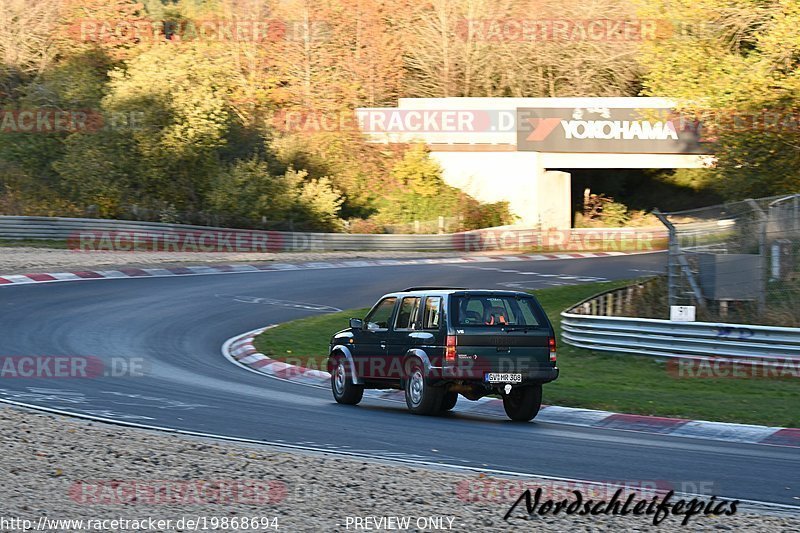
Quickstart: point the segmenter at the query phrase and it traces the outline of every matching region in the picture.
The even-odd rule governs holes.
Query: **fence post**
[[[656,207],[652,213],[667,227],[668,233],[668,263],[667,267],[668,283],[668,306],[676,305],[676,284],[677,278],[675,270],[675,263],[678,250],[677,236],[675,227]]]
[[[633,295],[634,289],[630,286],[626,288],[626,303],[625,307],[626,313],[630,313],[634,310],[632,308],[633,306]]]
[[[655,208],[652,213],[668,228],[669,238],[668,267],[668,302],[670,306],[677,305],[675,281],[677,277],[674,271],[677,268],[687,278],[698,307],[702,309],[706,309],[706,301],[699,284],[691,270],[688,261],[680,247],[677,238],[677,232],[675,226],[667,219],[665,215]]]
[[[755,200],[746,198],[745,202],[751,207],[758,218],[759,224],[758,233],[760,264],[760,268],[758,284],[758,303],[759,313],[764,314],[766,306],[767,252],[767,237],[766,233],[768,220],[767,216]]]
[[[794,230],[796,231],[800,230],[800,195],[795,195],[793,202],[794,210]]]

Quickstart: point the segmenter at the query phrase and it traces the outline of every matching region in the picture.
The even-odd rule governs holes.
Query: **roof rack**
[[[400,292],[424,291],[431,290],[468,290],[467,288],[461,287],[454,287],[432,286],[419,286],[415,287],[409,287]]]

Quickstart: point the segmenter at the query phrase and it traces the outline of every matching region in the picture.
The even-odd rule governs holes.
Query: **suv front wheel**
[[[338,403],[350,405],[356,405],[362,400],[364,389],[363,385],[354,385],[348,370],[348,361],[342,356],[336,358],[333,370],[331,374],[331,386],[334,398]]]
[[[410,371],[405,383],[405,397],[408,408],[413,414],[429,415],[438,413],[442,402],[443,390],[432,386],[426,376],[424,367],[418,359],[411,362]]]
[[[542,396],[542,384],[535,384],[528,386],[515,388],[508,394],[503,394],[503,404],[506,414],[511,420],[525,422],[532,420],[538,413],[541,406]]]

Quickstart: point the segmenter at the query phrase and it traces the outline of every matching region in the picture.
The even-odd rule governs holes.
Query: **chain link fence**
[[[454,233],[460,231],[465,231],[464,216],[448,217],[441,216],[434,220],[416,221],[408,223],[385,224],[381,227],[386,233],[401,234],[431,234]]]
[[[666,288],[668,305],[695,306],[698,320],[777,325],[796,327],[800,326],[800,204],[800,194],[784,196],[752,199],[704,208],[670,213],[655,212],[669,230],[669,256]]]

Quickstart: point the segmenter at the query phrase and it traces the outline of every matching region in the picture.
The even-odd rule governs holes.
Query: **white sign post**
[[[670,306],[670,320],[673,321],[687,322],[691,322],[695,321],[695,313],[696,309],[695,306]]]

